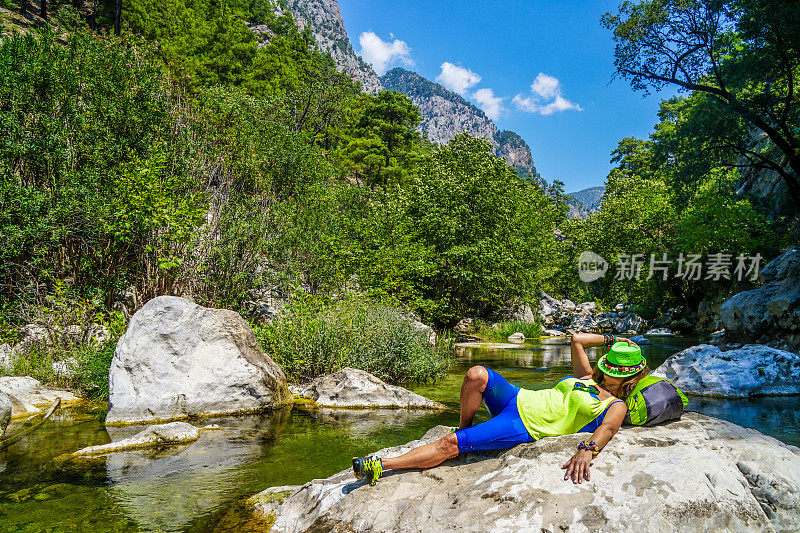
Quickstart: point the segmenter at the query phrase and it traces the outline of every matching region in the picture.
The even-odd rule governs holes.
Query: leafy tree
[[[553,229],[560,212],[538,187],[521,180],[505,162],[492,154],[489,142],[461,134],[422,160],[418,171],[401,195],[403,230],[409,234],[409,242],[417,247],[418,260],[417,277],[411,280],[417,291],[417,300],[412,303],[429,318],[441,324],[452,324],[463,316],[490,314],[509,301],[526,298],[546,274],[549,255],[554,249]]]
[[[624,2],[616,14],[606,14],[601,22],[614,32],[616,68],[619,74],[630,81],[634,88],[645,91],[671,84],[687,90],[703,93],[722,109],[741,118],[748,126],[756,129],[772,142],[765,147],[760,138],[753,139],[745,135],[727,139],[728,143],[747,159],[748,164],[773,170],[782,176],[796,205],[800,208],[800,107],[797,84],[800,73],[800,12],[796,0],[646,0],[636,3]]]
[[[411,160],[414,146],[419,144],[421,140],[419,133],[415,129],[421,119],[418,109],[413,105],[408,97],[391,91],[383,91],[374,97],[362,96],[360,109],[355,109],[352,133],[343,133],[340,151],[344,166],[349,169],[357,179],[362,180],[372,187],[400,182],[404,176]]]

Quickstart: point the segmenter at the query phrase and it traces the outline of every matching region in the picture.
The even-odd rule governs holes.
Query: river
[[[120,453],[79,465],[57,462],[58,455],[126,436],[136,429],[116,429],[109,435],[102,422],[106,406],[99,405],[61,410],[53,419],[24,440],[0,452],[0,531],[39,532],[43,531],[120,532],[157,531],[246,531],[248,526],[240,505],[243,499],[270,486],[296,484],[328,476],[348,467],[352,457],[416,439],[435,424],[455,425],[458,421],[458,392],[464,371],[476,363],[500,371],[510,382],[532,389],[548,387],[570,372],[569,347],[564,339],[543,339],[518,345],[488,344],[460,347],[450,374],[438,383],[412,386],[414,391],[450,406],[452,411],[434,414],[399,411],[316,411],[294,407],[293,411],[198,422],[218,424],[219,429],[202,431],[200,439],[193,444],[148,452]],[[790,444],[800,445],[800,397],[731,400],[690,398],[690,409],[755,428]],[[697,339],[679,336],[650,336],[652,344],[641,347],[653,369],[676,351],[698,343]],[[483,410],[477,420],[484,420],[487,415]],[[598,351],[589,351],[593,360]]]

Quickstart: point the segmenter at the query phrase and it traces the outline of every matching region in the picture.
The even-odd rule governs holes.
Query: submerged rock
[[[303,389],[299,396],[311,399],[320,407],[341,408],[364,408],[368,409],[385,408],[414,409],[446,409],[444,405],[433,401],[399,386],[388,384],[371,374],[362,370],[350,368],[345,368],[335,373],[320,376]]]
[[[327,478],[296,486],[269,489],[251,498],[255,512],[274,522],[272,532],[293,532],[325,530],[358,531],[430,531],[452,529],[491,531],[541,530],[552,531],[718,531],[796,531],[800,526],[800,451],[753,430],[690,412],[680,421],[650,428],[624,427],[594,462],[590,480],[578,485],[563,480],[562,464],[573,455],[578,435],[547,438],[502,452],[463,455],[431,470],[387,472],[375,487],[356,481],[349,469]],[[417,441],[378,452],[378,456],[397,456],[422,443],[434,441],[450,431],[439,425]]]
[[[703,396],[713,396],[736,397],[790,395],[800,394],[800,355],[757,344],[746,345],[738,349],[723,351],[718,347],[706,344],[700,344],[686,349],[670,357],[654,371],[654,375],[667,378],[676,386],[685,392]]]
[[[167,445],[188,443],[193,442],[199,438],[199,429],[185,422],[173,422],[171,423],[150,426],[133,436],[119,441],[101,445],[87,447],[70,454],[72,458],[95,456],[136,449],[148,448]]]
[[[647,345],[651,344],[651,341],[642,335],[634,335],[636,336],[631,336],[630,339],[632,341],[638,345]]]
[[[40,413],[50,407],[57,398],[61,398],[61,406],[79,402],[80,398],[68,391],[45,387],[36,379],[25,376],[0,377],[0,393],[5,393],[9,398],[12,404],[12,418]]]
[[[132,318],[128,329],[117,345],[109,373],[109,411],[105,422],[110,425],[175,420],[199,416],[213,416],[257,411],[291,404],[292,396],[287,387],[284,373],[258,346],[253,331],[239,314],[228,310],[205,308],[182,298],[163,296],[149,301]]]

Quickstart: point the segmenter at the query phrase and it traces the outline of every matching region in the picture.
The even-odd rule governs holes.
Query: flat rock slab
[[[318,406],[331,408],[368,409],[390,408],[401,409],[419,409],[438,410],[447,409],[444,405],[419,395],[399,386],[388,384],[371,374],[362,370],[350,368],[345,368],[335,373],[321,376],[312,381],[299,395],[314,401]]]
[[[190,443],[196,441],[199,437],[199,429],[185,422],[173,422],[171,423],[150,426],[133,436],[116,442],[84,448],[71,454],[71,458],[98,456],[124,451],[169,445]]]
[[[12,405],[12,418],[28,416],[42,412],[49,408],[57,398],[61,398],[62,406],[81,402],[81,398],[66,390],[54,389],[43,386],[39,381],[31,377],[23,376],[19,377],[13,376],[0,377],[0,393],[4,393],[9,399]]]
[[[577,485],[564,480],[560,466],[573,455],[576,442],[589,434],[553,437],[492,454],[466,454],[427,471],[390,471],[372,488],[362,480],[357,483],[350,469],[325,479],[314,480],[300,487],[280,487],[255,495],[250,501],[257,514],[273,522],[273,532],[332,531],[439,531],[444,530],[493,531],[797,531],[800,527],[800,450],[741,426],[689,412],[679,421],[650,428],[623,428],[594,462],[590,481]],[[422,443],[433,441],[447,434],[450,429],[439,425],[418,441],[376,452],[382,456],[397,456]]]
[[[205,308],[182,298],[161,296],[146,303],[132,318],[127,331],[118,342],[109,372],[109,408],[106,425],[114,425],[161,422],[199,417],[239,414],[290,405],[292,400],[283,371],[259,348],[253,330],[239,314],[229,310]]]
[[[703,344],[686,349],[673,355],[654,371],[654,375],[667,378],[676,386],[687,393],[703,396],[738,397],[761,396],[794,395],[800,394],[800,355],[762,345],[752,344],[733,350],[723,351],[717,346]]]

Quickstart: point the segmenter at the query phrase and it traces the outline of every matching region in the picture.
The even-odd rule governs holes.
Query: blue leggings
[[[483,400],[492,418],[485,422],[455,432],[458,442],[459,452],[504,449],[535,440],[530,435],[524,425],[518,412],[516,399],[520,388],[511,384],[495,371],[487,368],[488,376],[488,383],[483,393]]]

